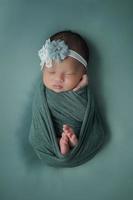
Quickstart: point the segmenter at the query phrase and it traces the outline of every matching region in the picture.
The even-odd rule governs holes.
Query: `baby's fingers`
[[[84,74],[82,77],[81,82],[80,80],[79,84],[72,90],[75,91],[87,85],[88,83],[88,79],[87,74]]]
[[[73,91],[76,91],[82,87],[78,85],[78,86],[73,89]]]
[[[80,83],[82,87],[82,84],[84,86],[88,84],[88,78],[87,74],[84,74]]]

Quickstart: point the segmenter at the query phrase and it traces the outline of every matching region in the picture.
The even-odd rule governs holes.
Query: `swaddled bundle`
[[[98,111],[89,85],[80,88],[77,92],[74,87],[81,84],[83,79],[84,74],[87,74],[87,67],[89,55],[86,43],[81,36],[70,31],[64,31],[54,35],[53,37],[48,39],[39,51],[39,56],[41,60],[41,71],[44,67],[44,72],[33,100],[32,111],[32,122],[29,136],[29,140],[39,158],[45,161],[45,163],[55,167],[74,167],[82,164],[86,162],[94,156],[103,144],[105,135],[101,118]],[[61,135],[63,131],[63,125],[66,124],[74,131],[74,135],[78,138],[78,142],[72,148],[68,153],[67,148],[63,152],[63,145],[58,144],[58,139]]]
[[[32,108],[32,122],[30,131],[29,140],[39,158],[43,160],[47,164],[56,167],[74,167],[82,164],[86,162],[90,159],[95,155],[102,145],[104,141],[104,133],[102,121],[98,111],[94,100],[93,95],[88,85],[87,86],[76,92],[71,91],[58,93],[58,94],[52,91],[47,89],[42,80],[39,84],[38,88],[34,97]],[[75,133],[78,137],[78,143],[67,155],[62,155],[59,148],[57,138],[61,132],[61,128],[63,123],[71,125],[74,129]]]

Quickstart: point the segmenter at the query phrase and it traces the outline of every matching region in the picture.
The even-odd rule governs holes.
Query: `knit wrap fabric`
[[[84,163],[88,161],[97,153],[104,143],[105,135],[102,119],[95,103],[93,95],[89,86],[85,86],[85,87],[75,92],[73,91],[69,91],[57,93],[52,91],[45,87],[42,80],[38,84],[33,100],[32,109],[32,118],[30,131],[29,136],[29,141],[38,157],[45,163],[54,167],[75,167]],[[57,137],[61,136],[63,124],[67,124],[71,126],[78,138],[78,144],[69,151],[66,155],[62,155],[59,147]]]

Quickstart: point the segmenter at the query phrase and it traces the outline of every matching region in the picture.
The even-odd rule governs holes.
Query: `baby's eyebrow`
[[[52,68],[53,69],[47,68],[47,71],[56,71],[56,70]]]
[[[68,69],[70,70],[65,70],[66,73],[74,73],[78,70],[74,69]]]
[[[69,70],[71,71],[64,70],[63,73],[76,73],[76,70]],[[50,72],[54,72],[52,71],[56,72],[58,70],[54,69],[46,69]]]
[[[71,74],[77,73],[76,72],[76,70],[70,70],[68,71],[64,71],[64,73]]]

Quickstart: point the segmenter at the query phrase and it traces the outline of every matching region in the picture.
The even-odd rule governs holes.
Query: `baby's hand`
[[[73,90],[74,91],[75,91],[87,85],[88,83],[88,78],[87,74],[85,74],[83,75],[81,80],[78,84]]]

